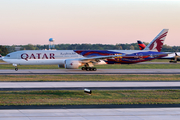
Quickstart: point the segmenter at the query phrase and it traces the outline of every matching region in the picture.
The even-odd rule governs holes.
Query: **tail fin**
[[[144,50],[151,50],[160,52],[162,48],[163,44],[168,32],[168,29],[164,29],[150,42],[152,43],[148,44]]]
[[[139,45],[139,49],[142,50],[147,46],[140,41],[137,41],[138,45]]]

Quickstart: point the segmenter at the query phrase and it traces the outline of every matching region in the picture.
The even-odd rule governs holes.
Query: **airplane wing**
[[[94,61],[92,60],[96,61],[110,58],[119,57],[125,56],[125,54],[120,54],[122,55],[113,55],[101,56],[87,57],[81,58],[78,60],[83,61]]]
[[[150,56],[153,57],[158,57],[163,56],[168,54],[166,53],[164,54],[152,55],[138,56],[126,56],[126,54],[117,55],[113,55],[101,56],[87,57],[81,58],[78,60],[83,61],[94,61],[98,62],[100,60],[112,58],[118,57],[129,58],[129,59],[132,58],[130,59],[135,58],[140,58],[138,57],[142,58],[146,58]]]

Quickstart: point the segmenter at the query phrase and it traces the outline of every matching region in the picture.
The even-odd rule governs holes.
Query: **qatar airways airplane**
[[[163,29],[152,41],[145,49],[146,50],[25,50],[13,52],[6,55],[2,60],[12,64],[15,68],[16,72],[18,70],[17,65],[50,65],[57,64],[60,68],[73,69],[77,69],[81,66],[84,66],[80,69],[84,70],[89,71],[94,71],[98,70],[94,67],[94,65],[107,64],[130,64],[147,61],[167,56],[169,54],[162,52],[157,52],[162,48],[166,35],[167,37],[168,29]]]

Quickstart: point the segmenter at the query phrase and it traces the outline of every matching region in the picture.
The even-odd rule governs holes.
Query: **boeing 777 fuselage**
[[[162,57],[167,56],[167,54],[162,52],[148,51],[144,51],[136,50],[138,51],[132,50],[134,51],[128,50],[124,51],[118,50],[103,50],[105,51],[99,50],[92,50],[94,51],[86,50],[82,51],[68,50],[22,50],[24,51],[19,51],[11,53],[7,55],[3,58],[3,60],[14,65],[14,66],[21,65],[50,65],[57,64],[59,67],[69,69],[76,69],[83,65],[86,67],[92,67],[93,65],[104,64],[129,64],[147,61],[155,59]]]

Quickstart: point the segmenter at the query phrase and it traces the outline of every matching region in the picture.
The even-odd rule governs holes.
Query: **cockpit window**
[[[7,57],[10,57],[10,55],[7,55]]]

